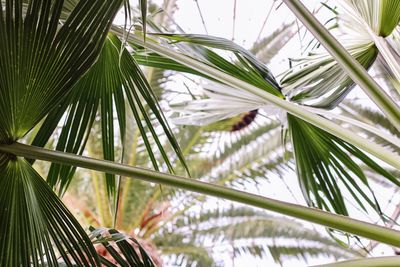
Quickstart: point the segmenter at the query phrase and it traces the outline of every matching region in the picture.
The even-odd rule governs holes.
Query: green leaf
[[[91,3],[80,1],[62,26],[59,25],[60,14],[63,6],[63,1],[29,1],[25,13],[23,7],[22,1],[10,1],[0,12],[0,33],[3,39],[0,45],[0,97],[1,101],[0,116],[1,120],[0,133],[0,142],[19,139],[23,136],[33,127],[52,109],[58,105],[77,81],[90,67],[97,57],[101,49],[105,37],[112,20],[119,8],[121,1],[102,1],[98,0]]]
[[[314,16],[299,0],[282,0],[288,6],[307,28],[335,59],[354,82],[358,84],[377,106],[382,110],[397,129],[400,129],[400,118],[399,107],[368,73],[362,65],[354,58],[350,54],[345,48]],[[366,31],[365,27],[361,24],[363,26],[355,28],[358,30]],[[354,26],[358,26],[355,23]]]
[[[342,101],[355,85],[351,78],[343,71],[341,67],[331,55],[325,52],[315,52],[304,58],[295,61],[299,62],[285,74],[281,81],[283,89],[286,93],[291,101],[316,107],[328,108],[330,109],[335,107]],[[358,44],[345,47],[348,51],[361,65],[367,69],[373,64],[378,54],[377,50],[373,42]]]
[[[82,77],[95,61],[102,47],[112,21],[120,6],[122,1],[80,1],[60,25],[64,1],[40,1],[36,0],[26,1],[13,0],[6,3],[0,10],[0,33],[3,40],[0,45],[0,143],[6,143],[21,138],[53,109],[59,107],[77,81]],[[0,257],[2,266],[38,266],[47,263],[51,266],[57,266],[57,258],[62,257],[70,266],[72,261],[81,266],[100,266],[97,256],[84,231],[44,181],[25,160],[19,159],[5,160],[0,169],[1,195],[0,199],[1,225],[1,253]],[[0,159],[5,159],[6,155],[0,155]]]
[[[147,21],[146,23],[147,17],[147,0],[140,0],[139,3],[140,8],[141,12],[142,21],[143,33],[144,41],[146,37],[146,29]]]
[[[151,258],[140,243],[136,239],[132,237],[122,233],[114,229],[110,229],[102,228],[97,229],[90,227],[91,232],[90,234],[92,238],[95,243],[100,243],[108,253],[109,257],[100,256],[102,264],[106,266],[121,266],[150,267],[154,267],[156,266]],[[113,262],[109,261],[111,257]]]
[[[316,207],[348,216],[348,212],[342,191],[345,189],[361,209],[367,212],[367,206],[371,206],[380,216],[382,213],[373,192],[369,185],[368,181],[363,172],[356,162],[350,156],[350,155],[362,162],[379,174],[398,186],[400,185],[400,181],[384,169],[376,162],[356,147],[327,132],[291,115],[288,115],[288,120],[296,163],[297,171],[304,198],[310,206]]]
[[[348,15],[352,15],[351,13],[356,12],[358,16],[362,17],[364,20],[374,32],[380,36],[385,37],[391,34],[400,21],[400,2],[395,0],[383,0],[367,1],[347,0],[346,2],[350,4],[353,9],[352,12],[350,11]],[[355,14],[352,16],[356,16]]]
[[[188,43],[198,45],[191,49],[198,53],[200,57],[205,59],[217,67],[218,67],[231,74],[240,74],[244,76],[242,79],[262,88],[270,93],[279,97],[283,97],[280,91],[280,88],[272,74],[266,66],[252,55],[250,52],[231,41],[223,38],[205,35],[191,34],[164,34],[158,33],[153,35],[159,36],[165,38],[175,41]],[[222,50],[233,52],[237,59],[236,64],[240,64],[241,68],[239,68],[214,52],[201,46],[206,46]],[[254,80],[260,80],[258,84],[255,84]],[[248,70],[243,72],[243,68]]]
[[[146,50],[141,48],[142,49],[137,49],[133,54],[134,59],[141,65],[158,68],[176,71],[179,72],[184,72],[193,74],[204,77],[209,78],[208,76],[205,76],[199,72],[198,72],[179,63],[173,60],[151,52],[147,51]]]
[[[61,257],[68,265],[75,264],[82,266],[99,266],[100,262],[90,240],[77,221],[46,183],[24,159],[18,158],[5,161],[0,168],[0,266],[41,266],[45,263],[49,266],[58,266],[58,258]]]
[[[156,170],[160,169],[160,164],[156,159],[154,148],[150,143],[150,138],[146,132],[149,131],[170,171],[173,171],[172,165],[156,132],[150,119],[150,115],[146,109],[142,99],[147,104],[166,134],[169,141],[184,166],[185,163],[179,147],[142,72],[130,54],[123,48],[122,53],[119,51],[122,45],[121,41],[114,35],[109,35],[97,62],[81,80],[77,83],[68,99],[64,102],[65,104],[50,114],[47,118],[33,141],[32,145],[44,146],[55,129],[57,122],[67,110],[67,116],[56,146],[56,150],[82,154],[95,118],[98,111],[101,121],[101,130],[103,159],[115,161],[114,111],[117,115],[120,132],[119,139],[123,146],[126,133],[125,126],[126,117],[125,110],[125,96],[127,98],[149,155]],[[49,184],[58,187],[61,194],[68,188],[74,173],[75,169],[69,166],[62,166],[58,164],[52,164],[48,177]],[[109,197],[114,201],[116,200],[117,186],[114,175],[107,174],[107,189]]]

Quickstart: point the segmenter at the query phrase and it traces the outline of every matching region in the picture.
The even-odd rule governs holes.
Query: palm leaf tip
[[[176,42],[182,42],[187,43],[189,50],[194,44],[195,46],[197,55],[199,59],[203,59],[221,69],[238,77],[242,75],[241,79],[245,80],[250,83],[256,85],[272,94],[284,99],[284,97],[281,92],[281,88],[270,70],[250,52],[242,47],[231,41],[223,38],[205,35],[195,34],[164,34],[158,33],[154,35],[169,39]],[[216,53],[204,47],[214,48],[224,51],[231,51],[236,57],[238,62],[231,63]],[[248,68],[249,71],[245,73],[239,73]],[[238,66],[242,66],[239,69]]]
[[[342,7],[347,11],[347,15],[352,16],[358,16],[368,24],[375,34],[383,37],[387,37],[391,34],[398,24],[400,20],[400,3],[396,0],[387,0],[365,1],[348,0],[341,3]]]

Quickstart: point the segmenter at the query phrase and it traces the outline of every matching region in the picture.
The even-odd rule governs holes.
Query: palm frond
[[[51,135],[57,125],[56,122],[67,112],[66,119],[56,146],[57,150],[82,154],[98,111],[100,115],[103,159],[115,161],[115,145],[117,137],[123,148],[126,137],[126,111],[124,98],[127,97],[138,128],[140,132],[148,154],[152,160],[153,166],[156,170],[160,168],[154,152],[155,148],[148,140],[152,138],[156,147],[160,152],[170,171],[172,171],[172,165],[156,132],[153,127],[154,123],[150,120],[150,115],[142,101],[142,97],[155,118],[164,130],[174,150],[183,163],[183,159],[179,148],[164,117],[163,116],[154,96],[140,69],[117,37],[110,34],[97,62],[90,70],[76,85],[67,101],[48,116],[32,143],[38,146],[43,146]],[[53,164],[50,169],[47,181],[53,186],[58,186],[61,195],[67,189],[75,171],[72,167]],[[117,185],[114,175],[107,174],[107,190],[111,200],[115,201]],[[115,116],[118,122],[119,135],[114,133],[114,127]],[[151,138],[147,136],[150,131]]]
[[[376,1],[360,1],[358,2],[350,0],[348,1],[342,1],[341,4],[345,12],[339,18],[351,17],[361,25],[369,25],[366,27],[371,39],[375,44],[382,59],[384,60],[387,67],[399,81],[400,77],[400,66],[398,63],[399,59],[399,55],[396,51],[396,45],[393,47],[391,40],[395,43],[395,38],[385,38],[393,33],[396,34],[395,29],[400,19],[400,4],[396,1],[384,1],[380,0]]]
[[[58,260],[60,256],[68,265],[76,264],[82,266],[100,266],[100,261],[88,237],[80,225],[47,184],[25,160],[19,158],[10,160],[0,168],[0,215],[1,219],[0,226],[1,231],[0,238],[0,266],[41,266],[46,264],[50,266],[58,266]]]
[[[144,49],[140,47],[137,48],[133,54],[133,56],[137,62],[141,65],[145,66],[161,68],[163,69],[189,73],[201,76],[208,78],[209,77],[202,74],[171,59],[164,57],[153,52],[147,51]]]
[[[259,244],[255,243],[251,244],[244,243],[232,244],[234,256],[238,256],[251,255],[255,257],[263,258],[270,257],[278,264],[283,265],[285,262],[285,260],[292,259],[296,259],[300,261],[308,262],[311,258],[328,257],[332,257],[337,260],[342,258],[352,257],[351,253],[347,254],[339,248],[330,247],[324,246],[308,246],[304,244],[297,244],[293,245],[289,244],[285,245],[279,245],[275,244],[267,245],[261,243]]]
[[[142,23],[143,31],[143,35],[144,39],[146,38],[146,34],[147,20],[147,0],[141,0],[139,1],[139,5],[141,12]]]
[[[90,227],[91,232],[90,235],[94,243],[97,243],[101,244],[103,253],[99,253],[100,255],[101,263],[105,266],[109,267],[124,266],[147,267],[155,267],[156,265],[153,261],[151,257],[141,244],[134,238],[118,231],[114,229],[99,228],[97,229]],[[97,250],[100,250],[100,247],[97,247]]]
[[[242,238],[291,238],[299,240],[311,240],[320,242],[326,245],[331,245],[338,246],[335,241],[323,236],[319,233],[304,227],[298,222],[281,217],[272,216],[267,213],[244,207],[231,207],[227,209],[204,211],[197,217],[193,217],[189,216],[174,223],[182,230],[176,229],[177,233],[187,231],[187,227],[191,230],[194,236],[197,235],[202,238],[207,236],[215,241],[222,239],[231,241],[238,240]]]
[[[261,256],[270,253],[277,262],[283,259],[281,258],[328,255],[340,258],[352,256],[360,256],[357,252],[342,247],[328,237],[325,237],[313,230],[309,229],[294,221],[283,218],[271,216],[265,213],[244,207],[233,207],[226,209],[218,209],[200,212],[192,217],[190,213],[174,222],[174,232],[172,233],[167,230],[163,230],[163,237],[167,236],[166,239],[156,237],[155,242],[163,246],[167,249],[169,243],[182,242],[181,240],[189,246],[192,244],[198,244],[217,243],[221,245],[226,244],[233,247],[237,255],[244,254],[256,255]],[[278,240],[291,240],[288,245],[278,246],[274,243]],[[186,233],[191,232],[190,238]],[[166,241],[171,238],[170,242]]]
[[[60,29],[58,29],[58,21],[62,7],[62,1],[50,2],[30,1],[24,18],[22,8],[22,1],[15,1],[14,5],[6,5],[5,9],[0,12],[0,27],[1,33],[5,40],[1,46],[1,69],[4,74],[1,81],[1,100],[7,100],[2,102],[2,114],[4,121],[0,130],[0,140],[15,140],[23,136],[53,108],[59,103],[77,81],[88,69],[96,59],[101,49],[106,35],[105,30],[109,27],[114,16],[120,5],[120,1],[89,4],[81,2],[76,7]],[[84,16],[82,12],[91,13],[91,19]],[[75,38],[69,38],[72,33]],[[37,16],[39,10],[43,12]]]
[[[349,155],[353,156],[387,179],[396,185],[400,184],[397,178],[393,176],[374,161],[357,148],[322,130],[291,115],[288,115],[288,119],[290,130],[297,171],[303,195],[309,205],[345,215],[348,215],[343,192],[345,187],[347,192],[360,208],[367,212],[367,206],[373,209],[381,216],[382,212],[375,198],[374,193],[370,187],[367,179],[359,166]]]
[[[387,88],[389,95],[393,98],[396,103],[400,103],[400,84],[398,80],[393,73],[389,66],[387,66],[382,58],[378,57],[378,60],[375,62],[374,66],[374,70],[377,74],[377,80],[381,82],[384,87]],[[391,34],[393,39],[389,39],[389,41],[393,40],[393,42],[391,45],[392,48],[400,47],[400,45],[393,44],[394,43],[400,44],[399,42],[400,40],[400,33],[398,29],[396,28],[395,34]],[[396,50],[396,54],[400,52],[399,50]]]
[[[340,107],[343,113],[347,114],[360,120],[368,122],[370,124],[375,125],[383,130],[387,131],[393,135],[393,136],[400,137],[400,133],[390,122],[379,110],[374,110],[368,107],[365,107],[353,101],[352,102],[348,101],[344,101]],[[371,132],[363,131],[363,134],[365,134],[372,140],[376,143],[381,144],[381,145],[389,148],[393,151],[398,151],[399,147],[388,141],[382,138]],[[359,129],[354,129],[355,131],[359,131]]]
[[[372,1],[364,0],[360,1],[352,0],[346,0],[345,3],[348,3],[358,14],[370,27],[377,35],[385,37],[391,34],[400,21],[400,3],[395,0],[382,0]],[[352,12],[355,17],[354,12],[347,9],[348,13],[352,14]]]
[[[250,253],[254,255],[262,256],[263,251],[267,250],[267,251],[272,257],[276,263],[283,264],[285,259],[291,259],[295,258],[307,262],[310,258],[325,257],[332,257],[336,259],[345,258],[349,257],[351,254],[347,254],[339,248],[330,247],[326,247],[308,246],[300,244],[296,245],[278,245],[274,244],[272,245],[268,245],[265,249],[265,246],[259,246],[255,245],[247,247],[246,246],[236,247],[234,251],[244,251]]]
[[[226,184],[237,183],[249,181],[256,181],[259,179],[268,179],[268,173],[280,174],[285,167],[289,166],[283,155],[281,133],[279,129],[275,129],[275,130],[260,136],[247,145],[234,152],[231,156],[221,161],[219,165],[216,166],[209,171],[209,179],[219,183]]]
[[[352,112],[352,114],[360,116],[364,120],[366,120],[373,124],[382,128],[388,131],[392,134],[398,137],[400,137],[400,133],[389,121],[380,111],[369,108],[355,102],[354,102],[347,101],[343,102],[343,108],[349,109],[348,113],[349,112]]]
[[[339,104],[351,90],[356,85],[341,68],[334,58],[326,52],[311,53],[309,56],[299,60],[298,64],[287,72],[281,81],[283,91],[287,93],[291,101],[316,107],[329,108],[333,108]],[[367,69],[373,64],[377,56],[377,50],[372,42],[366,42],[347,46],[349,53],[354,57]]]
[[[0,11],[0,33],[3,39],[0,45],[0,113],[1,120],[0,131],[0,144],[15,141],[24,136],[54,108],[61,104],[78,80],[83,76],[96,60],[101,50],[109,28],[115,15],[120,7],[122,1],[79,1],[61,26],[59,23],[64,1],[16,1],[7,1]],[[37,266],[47,263],[52,266],[57,266],[58,256],[68,263],[74,262],[79,265],[90,266],[99,265],[99,261],[84,231],[46,184],[25,160],[9,158],[1,167],[1,187],[4,191],[0,200],[1,226],[2,266]]]
[[[274,77],[265,65],[254,57],[250,52],[233,42],[223,38],[209,36],[205,35],[185,34],[166,34],[156,34],[155,35],[175,41],[199,45],[200,46],[195,46],[196,50],[202,54],[202,58],[209,60],[214,58],[221,62],[227,61],[217,57],[216,53],[211,53],[211,51],[200,47],[204,46],[232,52],[236,55],[238,62],[242,63],[241,67],[247,67],[249,72],[245,74],[247,76],[252,75],[254,79],[247,79],[251,84],[255,84],[257,80],[261,80],[258,83],[263,89],[274,95],[281,97],[280,88]],[[226,66],[232,68],[228,62],[224,62]],[[221,67],[221,64],[216,65]],[[263,82],[260,78],[264,80]]]
[[[210,267],[215,266],[215,260],[207,249],[202,246],[197,246],[194,244],[188,244],[177,239],[173,246],[169,245],[161,248],[163,255],[165,255],[167,259],[165,263],[178,266],[191,266],[206,267]]]
[[[249,50],[255,57],[265,64],[268,64],[279,52],[287,43],[297,32],[295,29],[295,23],[288,23],[290,24],[285,24],[280,27],[276,30],[270,35],[253,44],[253,46]]]

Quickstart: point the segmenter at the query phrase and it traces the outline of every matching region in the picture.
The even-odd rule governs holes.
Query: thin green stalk
[[[102,190],[100,183],[103,180],[99,180],[98,173],[94,172],[96,171],[91,171],[90,174],[91,179],[93,183],[93,186],[95,193],[96,204],[102,226],[105,227],[109,227],[111,226],[109,210],[108,208],[106,199],[102,196],[102,192],[104,192],[104,189]]]
[[[183,150],[182,154],[185,156],[187,156],[200,137],[203,130],[203,127],[198,127],[194,135],[193,134],[190,140],[186,146]]]
[[[110,210],[109,208],[107,199],[102,196],[102,193],[105,191],[102,184],[101,185],[102,180],[99,180],[98,173],[94,172],[96,171],[91,170],[90,173],[90,177],[93,183],[93,188],[95,193],[95,197],[96,201],[95,201],[99,215],[102,226],[106,227],[110,227],[112,225],[110,219]],[[96,154],[93,150],[92,152],[91,140],[89,138],[88,152],[89,156],[95,155]]]
[[[391,256],[389,257],[378,257],[370,258],[345,261],[334,263],[321,265],[313,266],[314,267],[399,267],[400,265],[400,256]]]
[[[268,198],[213,184],[164,173],[162,173],[113,162],[85,157],[69,153],[58,151],[54,151],[42,148],[16,143],[8,145],[0,145],[0,151],[18,156],[54,162],[61,164],[66,164],[89,169],[133,178],[174,187],[211,196],[217,197],[261,208],[308,221],[370,239],[398,247],[400,247],[400,232],[380,226],[319,210]]]
[[[296,16],[336,60],[338,63],[354,82],[358,84],[376,105],[386,114],[388,118],[399,131],[400,129],[400,108],[376,82],[368,73],[362,65],[354,58],[347,51],[332,35],[313,15],[301,2],[300,0],[283,0]]]
[[[126,207],[128,200],[128,196],[130,189],[132,181],[133,180],[129,179],[123,184],[122,191],[120,200],[121,202],[119,208],[118,216],[117,219],[117,223],[118,227],[121,227],[118,229],[124,229],[123,216],[124,212],[124,208]],[[130,166],[132,166],[136,165],[137,153],[137,149],[140,132],[138,128],[135,128],[133,136],[131,152],[128,157],[130,156],[131,157],[128,162]],[[121,177],[125,182],[125,177]]]
[[[254,94],[279,107],[295,116],[300,118],[348,142],[373,155],[400,170],[400,156],[377,144],[373,143],[349,130],[342,127],[322,117],[307,110],[303,107],[290,102],[273,95],[254,86],[232,76],[209,66],[199,61],[179,53],[169,48],[163,46],[148,39],[145,43],[140,38],[132,34],[128,36],[129,40],[149,49],[159,54],[176,61],[197,71],[214,78],[219,81],[234,87],[245,90]],[[116,28],[112,28],[117,34],[121,34],[122,29]]]

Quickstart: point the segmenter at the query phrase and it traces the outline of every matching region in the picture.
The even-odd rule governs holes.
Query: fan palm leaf
[[[296,166],[304,196],[308,203],[321,209],[333,210],[338,213],[349,215],[343,201],[342,190],[338,186],[338,181],[342,183],[362,209],[367,210],[364,204],[368,204],[380,214],[382,213],[365,176],[357,163],[353,161],[349,155],[352,155],[356,157],[378,173],[399,187],[399,180],[384,169],[355,147],[321,130],[290,115],[288,118],[292,139],[294,153],[296,160]],[[367,189],[370,193],[370,197],[366,193]],[[361,184],[367,187],[362,189]],[[321,192],[325,197],[320,197]]]
[[[0,143],[7,143],[20,139],[40,121],[66,97],[76,83],[88,70],[97,58],[102,48],[108,29],[123,1],[79,1],[61,27],[59,23],[64,1],[14,1],[6,1],[0,12],[0,30],[3,40],[0,45],[0,116],[2,122],[0,128]],[[44,264],[56,266],[60,256],[66,263],[87,266],[99,265],[100,262],[88,238],[82,228],[41,178],[24,159],[4,156],[0,169],[0,180],[2,184],[2,197],[0,202],[1,226],[0,240],[2,248],[1,266],[38,266]]]
[[[66,118],[56,146],[57,150],[82,154],[98,111],[101,119],[101,133],[103,157],[109,160],[115,161],[115,149],[114,144],[117,136],[123,148],[126,137],[126,123],[125,96],[128,100],[130,108],[142,137],[148,153],[155,169],[159,171],[159,164],[156,159],[154,149],[147,136],[147,131],[149,131],[169,170],[173,171],[172,166],[153,126],[149,113],[144,106],[142,98],[145,100],[151,111],[159,122],[164,130],[168,131],[167,137],[172,143],[173,150],[179,153],[178,157],[183,160],[178,146],[157,104],[154,96],[140,69],[116,36],[109,35],[97,62],[83,78],[76,84],[67,100],[58,108],[49,114],[32,143],[34,145],[43,146],[50,137],[62,116],[67,112]],[[48,176],[48,182],[53,186],[58,186],[60,193],[65,192],[74,174],[74,168],[52,164]],[[111,200],[116,201],[117,183],[114,176],[107,174],[107,182],[108,194]],[[119,135],[114,133],[114,111],[118,120]]]

